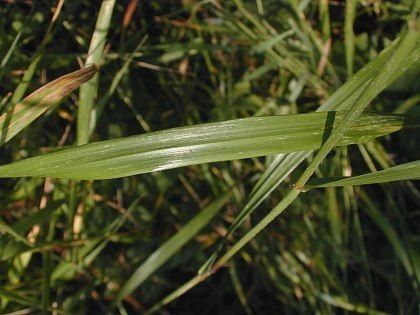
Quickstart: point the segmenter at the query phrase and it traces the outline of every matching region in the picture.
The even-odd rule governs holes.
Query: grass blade
[[[384,183],[393,181],[406,180],[420,180],[420,160],[417,161],[406,163],[392,167],[387,169],[372,173],[349,177],[339,177],[325,178],[311,179],[305,187],[308,189],[322,187],[334,187],[345,186],[364,185],[371,184]]]
[[[347,74],[349,78],[353,74],[354,56],[355,45],[354,42],[354,35],[353,26],[356,12],[356,8],[357,0],[346,0],[345,19],[344,35],[345,39],[345,50],[346,62]]]
[[[40,308],[40,304],[36,301],[30,298],[25,297],[20,295],[19,294],[8,289],[2,288],[0,286],[0,297],[8,300],[13,301],[22,305],[25,305],[30,306],[36,308]]]
[[[22,236],[15,230],[11,227],[5,223],[0,219],[0,232],[8,234],[12,236],[15,240],[23,243],[28,246],[32,246],[32,245],[27,239]]]
[[[110,240],[108,236],[112,234],[117,232],[123,225],[127,219],[127,215],[123,215],[118,217],[107,226],[101,233],[103,237],[96,240],[91,241],[86,244],[78,250],[77,255],[79,261],[81,265],[85,266],[89,266],[106,247],[109,244]],[[51,273],[51,281],[54,283],[61,280],[65,279],[70,278],[74,275],[78,267],[73,264],[69,261],[63,259],[57,265]],[[128,208],[126,214],[130,214],[138,205],[139,199],[136,199]]]
[[[388,313],[381,312],[362,304],[354,304],[348,301],[344,298],[323,293],[318,293],[319,298],[324,301],[324,302],[334,306],[335,307],[354,313],[364,314],[377,315],[385,315]]]
[[[418,289],[420,282],[420,269],[418,253],[405,243],[398,235],[392,223],[375,205],[369,198],[365,192],[361,189],[360,194],[360,198],[364,205],[363,210],[382,231],[392,246],[396,254],[407,273],[413,281],[414,287]]]
[[[52,265],[51,256],[51,252],[47,251],[48,252],[42,253],[43,273],[42,295],[42,314],[48,314],[48,309],[50,305],[51,293],[51,273]]]
[[[91,80],[83,85],[80,90],[79,99],[80,104],[79,105],[77,127],[77,144],[80,145],[88,143],[91,123],[91,114],[93,107],[93,105],[97,95],[97,87],[99,79],[97,73]],[[86,61],[86,65],[98,65],[102,56],[103,51],[115,3],[115,0],[103,0],[98,16],[94,33],[93,33]]]
[[[31,80],[34,75],[39,63],[44,55],[46,45],[50,42],[52,33],[54,32],[54,27],[57,23],[58,18],[61,13],[64,2],[64,0],[58,0],[55,10],[50,23],[46,31],[43,39],[41,43],[40,48],[33,58],[30,64],[24,74],[21,81],[15,90],[12,96],[11,101],[12,104],[19,102],[25,94]]]
[[[96,66],[91,66],[65,75],[49,83],[32,93],[19,103],[15,105],[12,109],[0,116],[0,145],[6,143],[37,118],[47,111],[50,108],[61,101],[71,92],[92,77],[96,71]]]
[[[330,25],[329,4],[328,0],[320,0],[319,3],[319,12],[321,24],[322,34],[323,41],[325,42],[329,40],[331,36]]]
[[[57,200],[49,203],[46,208],[43,209],[26,216],[13,226],[13,228],[16,232],[21,234],[25,233],[29,230],[35,225],[39,225],[43,224],[49,220],[55,211],[57,211],[61,206],[64,200]]]
[[[96,113],[98,120],[105,106],[111,97],[112,97],[116,90],[119,84],[122,79],[128,72],[130,65],[132,62],[135,54],[143,45],[147,39],[147,36],[145,36],[136,47],[133,52],[129,55],[127,59],[122,66],[115,75],[112,81],[111,85],[109,89],[105,94],[99,101],[96,106],[97,115]]]
[[[19,161],[11,164],[0,166],[0,177],[15,177],[30,176],[81,179],[108,179],[196,164],[254,157],[273,154],[318,149],[332,129],[340,124],[347,114],[346,112],[316,113],[241,119],[172,129],[130,137],[88,144]],[[399,130],[404,126],[404,116],[364,114],[337,145],[345,145],[361,142]]]
[[[123,286],[115,299],[116,303],[120,302],[123,298],[132,292],[146,280],[169,259],[175,254],[188,242],[203,228],[209,223],[222,208],[229,199],[231,192],[230,190],[229,192],[222,194],[197,215],[172,237],[168,240],[153,253],[148,258],[131,276]]]

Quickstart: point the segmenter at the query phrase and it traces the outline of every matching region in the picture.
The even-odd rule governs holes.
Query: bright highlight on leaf
[[[96,66],[91,66],[86,68],[78,70],[60,77],[45,85],[32,93],[17,104],[12,109],[0,116],[0,145],[6,143],[27,126],[53,106],[61,101],[65,97],[75,89],[88,80],[95,74],[97,70]]]
[[[295,115],[249,118],[172,129],[124,138],[89,144],[27,159],[0,167],[0,177],[21,177],[30,176],[81,179],[108,179],[196,164],[247,158],[283,153],[317,149],[347,114],[343,112],[324,112]],[[338,145],[346,145],[365,141],[400,130],[404,124],[404,116],[394,115],[364,114],[357,123],[350,128]]]

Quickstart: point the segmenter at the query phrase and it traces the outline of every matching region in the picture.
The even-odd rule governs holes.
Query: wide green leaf
[[[346,112],[325,112],[306,114],[248,118],[172,129],[85,145],[71,148],[23,160],[0,167],[0,177],[21,177],[30,176],[78,179],[108,179],[196,164],[247,158],[267,155],[316,149],[320,147],[331,132],[345,118]],[[396,115],[363,114],[359,121],[352,126],[337,145],[345,145],[361,142],[400,130],[404,124],[404,116]]]

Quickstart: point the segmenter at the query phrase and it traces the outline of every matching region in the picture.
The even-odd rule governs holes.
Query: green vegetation
[[[308,314],[412,314],[420,312],[420,236],[418,228],[420,203],[419,92],[420,25],[418,1],[344,1],[268,0],[100,1],[7,1],[0,6],[0,148],[0,313],[22,314],[149,313]]]

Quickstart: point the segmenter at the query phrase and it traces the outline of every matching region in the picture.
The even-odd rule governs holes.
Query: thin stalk
[[[97,73],[91,79],[80,87],[79,98],[78,118],[77,123],[77,132],[76,145],[82,145],[88,143],[91,123],[91,114],[93,109],[93,105],[96,98],[99,78],[99,74]],[[94,65],[100,66],[99,65],[105,45],[106,38],[110,24],[115,2],[115,0],[103,0],[100,8],[93,35],[90,44],[85,64],[85,66]],[[69,208],[69,213],[67,230],[69,238],[71,239],[73,234],[73,224],[77,206],[77,195],[78,185],[77,181],[70,181]]]
[[[322,36],[323,41],[325,42],[329,40],[331,36],[330,24],[329,5],[328,0],[319,0],[319,13],[321,22]]]
[[[349,77],[353,75],[354,55],[355,46],[354,45],[354,35],[353,26],[355,17],[357,0],[346,0],[345,19],[344,33],[345,43],[345,52],[346,60],[347,76]]]
[[[254,227],[229,249],[215,264],[213,268],[215,271],[225,264],[229,260],[243,247],[250,241],[255,238],[258,233],[259,233],[270,223],[288,207],[299,195],[302,191],[295,187],[279,202],[272,211],[267,215]]]
[[[96,74],[91,80],[82,85],[80,89],[78,114],[77,129],[77,145],[82,145],[88,143],[89,133],[91,123],[91,119],[93,107],[96,98],[99,78],[99,74]],[[106,38],[110,24],[114,6],[115,4],[115,0],[103,0],[99,13],[94,31],[89,48],[85,64],[86,66],[94,64],[99,66],[105,44]]]
[[[43,273],[42,286],[42,314],[48,314],[49,312],[48,310],[50,305],[51,286],[50,288],[51,282],[51,273],[52,267],[51,252],[47,251],[42,254]]]
[[[42,306],[42,314],[49,314],[51,309],[51,276],[53,268],[52,254],[50,250],[44,252],[42,257],[43,261],[43,280],[42,287],[43,285]],[[57,221],[57,215],[53,214],[50,222],[46,225],[47,230],[48,228],[48,233],[46,239],[47,242],[52,242],[54,238],[55,228]]]
[[[77,196],[78,188],[77,181],[75,180],[70,180],[69,185],[69,191],[68,206],[69,210],[68,215],[67,236],[67,239],[70,240],[73,238],[73,225],[77,207]]]

